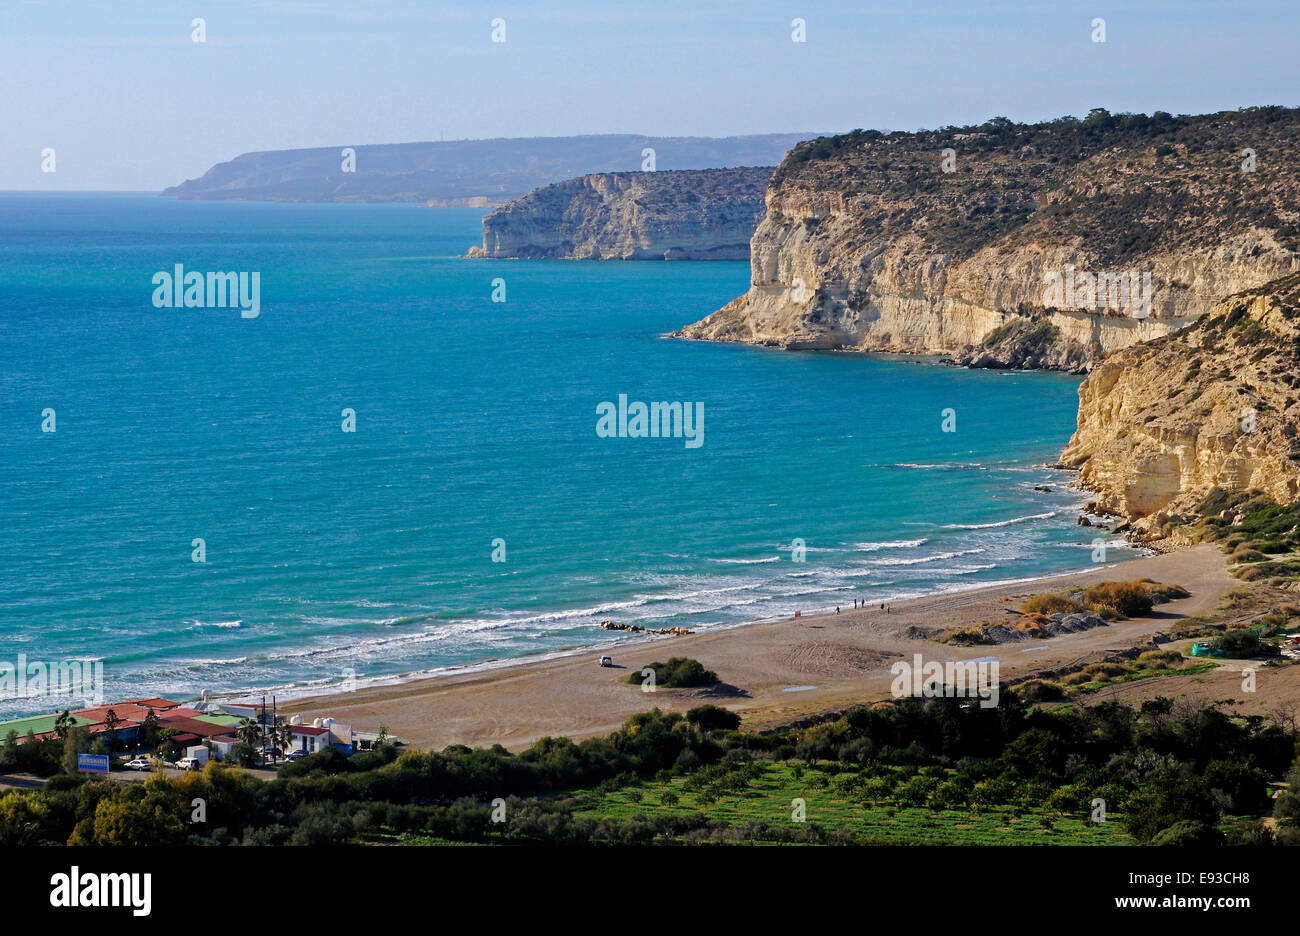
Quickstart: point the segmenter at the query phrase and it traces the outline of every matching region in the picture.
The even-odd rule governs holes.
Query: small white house
[[[240,742],[239,738],[233,735],[221,735],[211,737],[209,740],[212,745],[212,752],[214,757],[219,760],[223,759],[229,756],[232,748]]]
[[[305,725],[291,725],[291,733],[292,739],[289,750],[291,751],[300,750],[310,754],[330,746],[330,734],[328,728]]]

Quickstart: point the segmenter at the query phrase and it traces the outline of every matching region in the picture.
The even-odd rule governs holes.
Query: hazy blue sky
[[[158,189],[201,174],[212,164],[251,150],[448,139],[628,131],[670,135],[716,135],[816,129],[910,129],[981,121],[995,115],[1034,121],[1102,106],[1114,111],[1198,113],[1254,104],[1295,104],[1300,2],[1002,2],[861,4],[799,0],[501,3],[443,2],[439,0],[198,0],[0,0],[0,189]],[[57,150],[57,173],[40,172],[44,147]],[[791,19],[806,20],[807,42],[791,42]],[[506,43],[492,43],[490,21],[506,19]],[[207,42],[191,41],[191,20],[206,19]],[[1091,20],[1105,18],[1107,42],[1093,43]]]

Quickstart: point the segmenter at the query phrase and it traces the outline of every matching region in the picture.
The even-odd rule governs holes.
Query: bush
[[[1085,589],[1083,603],[1091,610],[1120,617],[1134,617],[1149,614],[1152,609],[1154,602],[1147,586],[1138,582],[1103,582]]]
[[[1150,669],[1168,669],[1182,667],[1184,660],[1183,654],[1173,650],[1152,650],[1141,653],[1136,661],[1143,667]]]
[[[706,669],[697,660],[679,657],[672,657],[666,663],[656,662],[649,664],[648,668],[655,672],[655,686],[667,688],[687,688],[714,685],[720,682],[716,673]],[[627,677],[626,682],[633,685],[640,685],[642,680],[641,671],[636,671]]]
[[[1223,837],[1216,827],[1208,823],[1185,820],[1180,821],[1158,833],[1149,843],[1154,846],[1205,846],[1221,844]]]
[[[1079,603],[1064,595],[1048,593],[1035,595],[1026,600],[1020,607],[1021,611],[1027,614],[1039,614],[1048,615],[1056,613],[1074,613],[1082,611],[1083,607]]]
[[[698,727],[702,731],[727,730],[735,730],[739,729],[741,722],[740,716],[724,708],[713,705],[705,705],[690,709],[686,715],[687,720]]]
[[[1065,694],[1061,686],[1055,683],[1039,679],[1032,679],[1018,686],[1016,690],[1025,701],[1036,702],[1052,701],[1062,698]]]
[[[1228,657],[1237,658],[1249,658],[1259,656],[1275,655],[1277,651],[1273,645],[1260,639],[1258,635],[1248,630],[1240,629],[1229,631],[1212,642],[1212,647],[1223,651]]]

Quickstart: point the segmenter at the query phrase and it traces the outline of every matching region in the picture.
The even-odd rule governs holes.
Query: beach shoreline
[[[1004,681],[1140,642],[1178,618],[1213,610],[1222,594],[1239,582],[1227,575],[1225,558],[1214,545],[1201,546],[1079,570],[931,594],[890,603],[888,612],[873,607],[721,626],[687,636],[659,637],[604,643],[531,657],[487,662],[340,692],[310,694],[282,701],[282,710],[311,717],[329,716],[363,729],[384,725],[390,734],[413,746],[440,748],[452,743],[520,749],[545,736],[589,737],[616,731],[630,715],[656,707],[680,711],[709,702],[737,711],[751,730],[889,697],[890,664],[918,653],[939,661],[998,656]],[[1104,581],[1144,577],[1186,588],[1190,596],[1159,606],[1151,616],[1044,640],[980,647],[957,647],[917,636],[921,631],[938,631],[1007,617],[1025,595]],[[624,682],[629,673],[672,656],[691,656],[718,673],[723,685],[708,689],[643,691]],[[614,656],[612,669],[596,665],[601,655]]]

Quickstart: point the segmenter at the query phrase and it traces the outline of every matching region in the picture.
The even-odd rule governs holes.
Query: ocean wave
[[[905,566],[921,564],[955,558],[960,556],[985,552],[983,546],[966,549],[937,553],[928,556],[905,558],[885,558],[867,561],[872,565],[877,566]]]
[[[1108,549],[1140,549],[1135,544],[1122,538],[1103,541],[1101,545]],[[1077,548],[1091,550],[1096,546],[1091,542],[1062,542],[1052,544],[1052,545],[1065,548]]]
[[[1007,520],[980,524],[944,524],[943,529],[961,529],[972,530],[998,528],[1039,519],[1046,519],[1058,515],[1059,511],[1051,511],[1042,513],[1013,518]]]
[[[863,552],[874,552],[886,549],[916,548],[928,542],[926,538],[892,541],[862,542],[851,544],[853,549]]]
[[[713,558],[709,561],[726,564],[750,565],[759,564],[766,564],[781,561],[780,555],[767,558],[753,559],[725,558]]]
[[[197,620],[189,622],[190,629],[195,629],[209,627],[228,629],[239,628],[242,624],[242,620],[222,621],[208,621]]]
[[[410,623],[420,619],[413,617],[403,619],[398,617],[379,619],[346,618],[327,616],[317,616],[313,615],[301,617],[302,622],[314,626],[330,627],[349,626],[391,626],[401,623]]]

